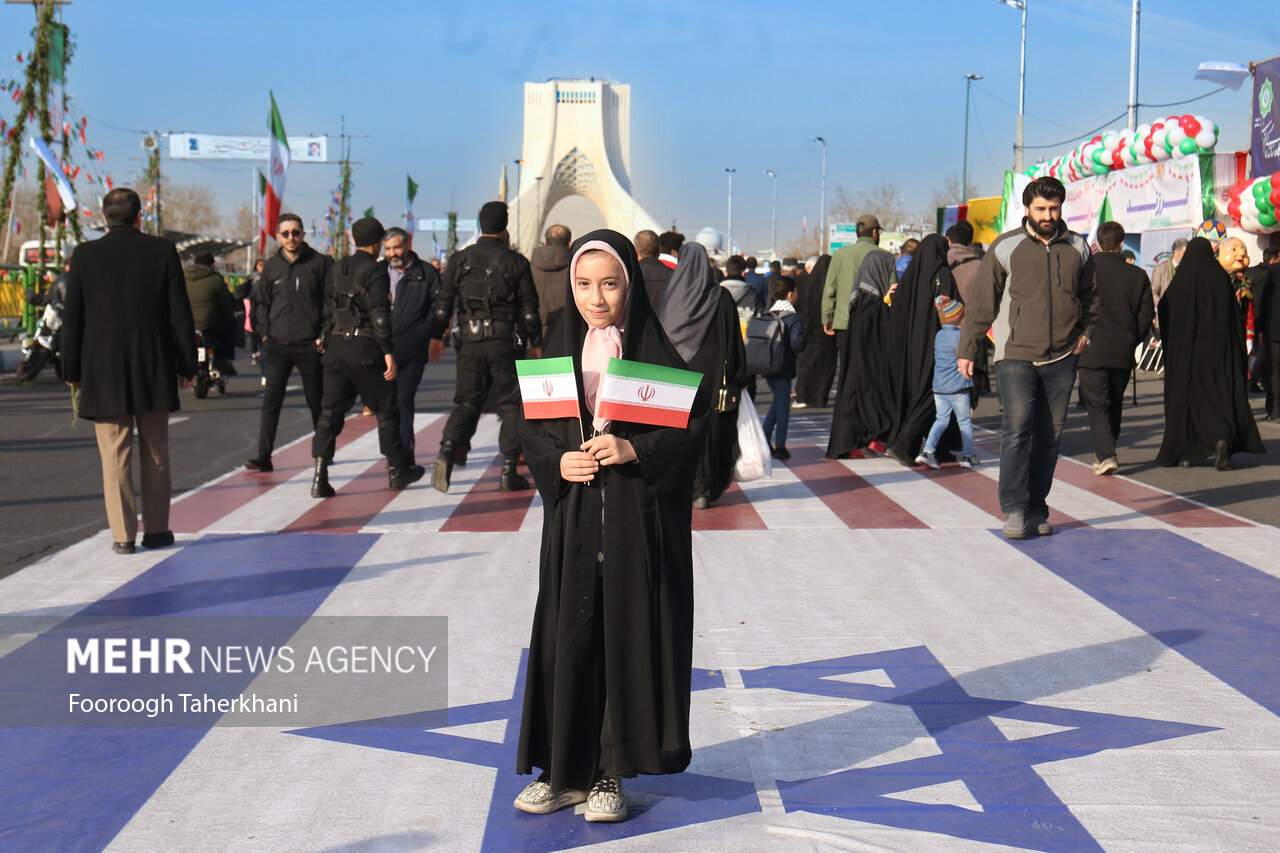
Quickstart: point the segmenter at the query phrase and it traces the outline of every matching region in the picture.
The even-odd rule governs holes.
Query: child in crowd
[[[960,337],[960,327],[964,314],[964,304],[939,294],[935,299],[935,309],[942,324],[934,340],[934,369],[933,390],[937,417],[915,462],[933,469],[940,468],[936,458],[937,444],[949,424],[951,415],[955,414],[962,437],[962,457],[959,464],[966,468],[977,468],[980,464],[974,453],[970,390],[973,382],[958,371],[956,350]]]
[[[790,276],[779,276],[772,279],[769,290],[771,306],[768,313],[778,316],[784,324],[783,346],[785,359],[783,369],[775,375],[763,377],[771,390],[772,402],[763,426],[766,439],[770,441],[773,458],[785,460],[791,458],[786,446],[791,400],[792,383],[797,374],[797,363],[796,354],[805,348],[806,340],[800,315],[795,311],[794,304],[796,297],[796,280]]]
[[[653,313],[632,242],[615,231],[599,230],[583,236],[570,249],[564,313],[546,341],[545,356],[571,358],[581,396],[579,417],[521,420],[523,450],[545,505],[539,578],[516,763],[517,773],[543,772],[514,800],[516,809],[541,816],[585,801],[584,819],[590,823],[625,820],[627,808],[620,778],[682,772],[692,760],[689,734],[694,606],[691,533],[694,477],[705,440],[705,422],[714,386],[709,378],[696,400],[686,429],[608,420],[598,413],[600,382],[611,357],[680,369],[686,365]]]

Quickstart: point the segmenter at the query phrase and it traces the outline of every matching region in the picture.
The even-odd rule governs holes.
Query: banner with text
[[[1193,155],[1113,172],[1087,181],[1107,181],[1112,217],[1131,233],[1180,226],[1194,227],[1203,220],[1199,158]]]
[[[245,160],[268,161],[270,154],[270,138],[266,136],[232,136],[194,133],[170,133],[169,138],[169,158],[176,160]],[[323,136],[289,138],[289,147],[292,162],[327,163],[327,137]]]
[[[1280,92],[1280,57],[1276,57],[1253,66],[1253,98],[1252,109],[1253,121],[1251,147],[1252,160],[1251,177],[1256,178],[1280,172],[1280,123],[1277,119],[1276,95]]]

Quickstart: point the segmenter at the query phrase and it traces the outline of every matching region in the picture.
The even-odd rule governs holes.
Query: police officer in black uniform
[[[413,464],[410,452],[400,441],[395,379],[397,370],[393,352],[389,294],[389,279],[386,267],[377,261],[385,231],[379,220],[366,216],[352,225],[351,233],[357,249],[351,256],[335,263],[326,279],[323,336],[324,389],[320,413],[312,443],[315,470],[311,493],[314,498],[332,497],[335,493],[327,476],[336,441],[358,393],[377,418],[380,450],[387,459],[390,489],[401,490],[424,476],[424,467]]]
[[[515,361],[526,356],[540,359],[542,341],[538,297],[528,260],[507,246],[505,235],[509,212],[505,202],[494,201],[483,204],[478,217],[481,235],[474,245],[456,253],[449,259],[444,282],[436,301],[429,356],[434,363],[443,357],[444,339],[456,312],[458,361],[455,406],[444,428],[440,452],[433,466],[432,486],[447,493],[453,467],[458,461],[454,450],[468,447],[488,394],[493,391],[500,420],[499,445],[505,459],[499,484],[502,491],[528,490],[529,482],[516,472],[520,449],[517,429],[521,403]]]

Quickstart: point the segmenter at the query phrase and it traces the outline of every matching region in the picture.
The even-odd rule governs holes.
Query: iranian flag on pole
[[[411,177],[407,175],[407,196],[405,218],[406,216],[406,230],[411,236],[415,231],[415,219],[413,211],[413,202],[416,196],[418,190],[418,186]]]
[[[270,144],[269,180],[264,200],[264,213],[265,227],[274,233],[281,207],[281,203],[285,190],[287,170],[290,164],[290,153],[286,136],[281,117],[272,92],[271,96],[271,110],[269,118]]]
[[[265,253],[266,241],[269,235],[266,223],[266,209],[265,202],[268,184],[266,177],[260,170],[256,170],[258,175],[256,207],[258,214],[258,244],[257,251],[260,256]]]
[[[606,372],[601,382],[596,410],[597,416],[614,420],[678,428],[687,428],[689,414],[702,377],[700,373],[669,367],[611,358]]]
[[[517,360],[516,365],[525,418],[538,419],[580,417],[580,408],[572,357]]]

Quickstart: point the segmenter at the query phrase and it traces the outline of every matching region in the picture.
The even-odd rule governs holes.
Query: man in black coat
[[[564,225],[554,224],[545,230],[544,245],[534,249],[529,260],[533,279],[538,296],[539,312],[544,334],[549,332],[558,321],[565,308],[567,288],[568,269],[571,258],[569,248],[572,238],[571,230]]]
[[[1097,320],[1090,343],[1079,356],[1078,373],[1081,396],[1088,414],[1095,457],[1094,470],[1096,475],[1108,475],[1117,471],[1116,442],[1120,430],[1124,393],[1134,366],[1135,348],[1148,336],[1155,314],[1154,302],[1148,276],[1141,268],[1126,261],[1122,254],[1125,231],[1117,221],[1100,225],[1097,236],[1100,251],[1095,256],[1094,270],[1097,298]]]
[[[661,308],[663,297],[673,269],[659,260],[660,248],[660,238],[653,230],[642,230],[635,235],[634,242],[637,254],[639,267],[644,277],[645,285],[655,313]]]
[[[481,235],[474,245],[454,254],[449,260],[443,285],[436,303],[428,357],[438,363],[444,354],[444,336],[448,333],[456,313],[459,338],[455,407],[445,425],[440,450],[432,471],[432,486],[447,493],[453,468],[458,462],[455,451],[469,446],[486,399],[492,389],[500,420],[499,447],[505,459],[499,482],[501,491],[528,490],[528,481],[516,472],[521,445],[517,431],[521,404],[515,359],[527,357],[541,358],[542,334],[538,297],[527,259],[507,246],[505,236],[508,218],[507,204],[493,200],[482,206],[478,218]]]
[[[1280,307],[1276,303],[1280,295],[1280,248],[1270,247],[1263,251],[1261,271],[1265,274],[1260,287],[1255,286],[1257,297],[1255,317],[1256,340],[1255,349],[1266,363],[1263,375],[1266,398],[1266,421],[1273,423],[1280,422]]]
[[[101,208],[109,231],[103,238],[81,244],[74,253],[68,277],[62,338],[63,379],[80,392],[79,415],[93,421],[102,464],[105,503],[116,554],[134,553],[138,518],[131,469],[133,434],[136,425],[142,457],[141,486],[144,547],[165,547],[175,540],[168,523],[172,481],[168,455],[168,421],[170,413],[179,409],[179,376],[186,388],[196,373],[195,330],[180,260],[172,242],[140,232],[141,201],[133,189],[115,188],[106,195]]]
[[[302,221],[296,214],[286,213],[279,216],[275,232],[281,248],[266,261],[254,298],[255,329],[263,340],[261,361],[265,383],[257,456],[245,462],[246,469],[265,472],[273,470],[271,460],[279,417],[290,376],[296,366],[301,377],[305,399],[311,410],[313,427],[319,419],[323,384],[323,369],[318,345],[323,311],[325,281],[334,261],[328,256],[317,252],[305,243]]]
[[[383,241],[383,252],[390,285],[392,338],[396,368],[397,406],[400,420],[399,432],[401,444],[409,452],[411,465],[414,457],[414,417],[415,399],[428,356],[429,333],[434,303],[441,286],[441,276],[434,267],[422,261],[408,246],[408,233],[399,226],[388,229]]]

